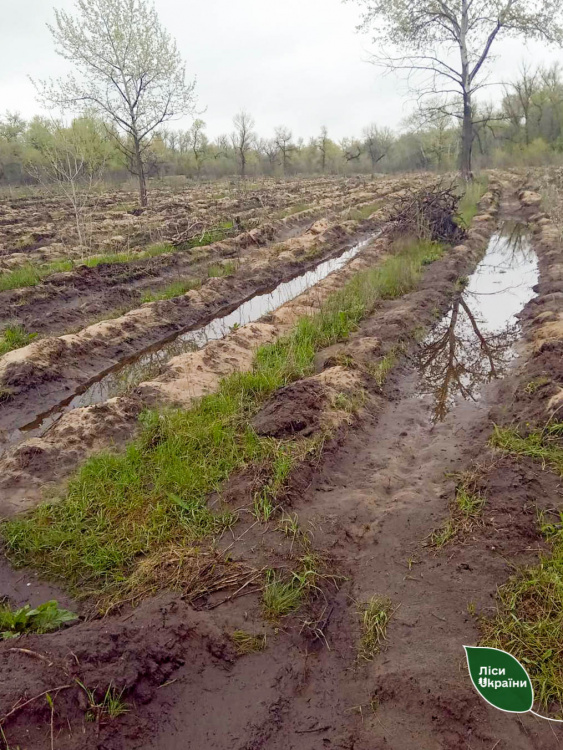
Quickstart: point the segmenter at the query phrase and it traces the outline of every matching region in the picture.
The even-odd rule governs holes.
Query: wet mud
[[[123,750],[219,750],[345,748],[356,750],[442,748],[548,750],[563,742],[561,729],[532,716],[515,716],[497,711],[478,698],[469,681],[462,646],[479,641],[478,615],[491,613],[497,588],[517,565],[533,562],[543,546],[537,532],[536,509],[557,503],[561,495],[559,479],[536,464],[498,456],[487,446],[493,422],[541,424],[563,404],[561,361],[563,280],[560,240],[529,188],[515,195],[514,177],[505,177],[498,235],[494,194],[485,197],[467,241],[430,266],[416,290],[399,299],[382,303],[347,342],[317,356],[318,373],[276,393],[256,418],[256,428],[266,435],[314,434],[334,407],[329,385],[336,373],[364,391],[364,402],[341,420],[321,459],[298,475],[289,505],[309,535],[313,549],[323,554],[340,578],[315,617],[316,637],[311,636],[309,613],[288,618],[279,629],[265,624],[256,592],[224,602],[212,596],[187,605],[173,595],[146,601],[135,610],[80,624],[55,635],[26,638],[26,646],[48,658],[54,667],[0,645],[0,662],[14,677],[1,688],[2,705],[13,706],[21,694],[32,696],[79,676],[92,683],[125,685],[132,710],[111,725],[88,727],[78,687],[57,692],[57,747]],[[455,472],[473,470],[487,502],[483,523],[438,553],[427,544],[431,533],[444,522],[455,491]],[[357,605],[375,595],[389,596],[394,607],[383,650],[367,663],[356,659],[360,628]],[[257,566],[288,559],[289,542],[248,523],[224,545],[235,558]],[[10,743],[40,749],[49,747],[49,707],[37,700],[4,723]],[[266,636],[266,651],[237,656],[228,634],[240,627]],[[398,348],[398,364],[382,388],[369,377],[368,367]],[[232,503],[240,502],[249,485],[232,486]],[[164,389],[172,382],[164,375],[158,381]]]

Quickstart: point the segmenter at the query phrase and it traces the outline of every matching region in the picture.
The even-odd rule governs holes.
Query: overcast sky
[[[230,131],[232,115],[243,107],[253,114],[260,135],[269,136],[276,125],[288,125],[296,136],[316,135],[321,125],[326,125],[332,138],[357,135],[370,122],[397,127],[413,107],[400,78],[386,76],[365,61],[372,47],[369,36],[357,33],[355,29],[360,17],[358,5],[336,0],[171,0],[155,0],[162,21],[175,36],[186,62],[188,75],[197,75],[199,103],[211,137]],[[55,54],[47,22],[53,19],[53,6],[72,9],[73,0],[1,0],[0,53],[0,113],[7,109],[29,117],[39,112],[28,75],[38,78],[64,74],[68,64]],[[514,76],[522,60],[527,59],[535,63],[563,59],[563,53],[547,52],[541,44],[524,45],[519,41],[507,41],[498,46],[494,72],[495,79],[505,80]],[[490,96],[498,96],[498,90],[490,89]],[[190,121],[182,121],[179,126],[189,126]]]

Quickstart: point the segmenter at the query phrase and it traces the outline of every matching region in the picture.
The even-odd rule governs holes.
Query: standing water
[[[497,234],[492,236],[485,255],[448,312],[433,329],[423,342],[420,355],[420,366],[422,375],[420,395],[430,395],[434,402],[434,421],[442,421],[459,398],[478,400],[480,385],[503,376],[509,363],[516,354],[515,344],[520,334],[518,315],[534,294],[533,288],[538,280],[538,263],[526,227],[520,223],[506,222]]]
[[[93,382],[86,388],[12,433],[9,437],[8,444],[14,444],[25,438],[43,436],[65,413],[74,409],[93,405],[123,393],[140,382],[156,377],[172,356],[202,348],[210,341],[222,339],[233,329],[258,320],[298,296],[333,272],[342,268],[381,233],[377,232],[336,257],[322,262],[313,269],[287,282],[281,283],[271,292],[253,297],[242,304],[229,314],[215,319],[203,327],[185,332],[157,348],[150,349],[133,360],[122,363]]]

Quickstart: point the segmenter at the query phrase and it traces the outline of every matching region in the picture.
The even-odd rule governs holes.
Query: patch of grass
[[[77,679],[76,681],[85,693],[88,701],[88,709],[86,715],[86,719],[95,722],[99,724],[108,719],[115,719],[129,711],[129,706],[123,699],[124,689],[119,691],[110,684],[101,699],[96,698],[97,689],[90,689]]]
[[[310,204],[299,203],[294,205],[276,212],[273,216],[274,219],[282,219],[307,210],[312,207]]]
[[[231,638],[239,655],[243,655],[264,650],[266,646],[266,635],[252,635],[252,634],[242,630],[237,630],[232,633]]]
[[[380,652],[386,639],[387,627],[393,612],[391,600],[389,598],[380,596],[374,596],[367,602],[358,605],[358,611],[360,618],[361,635],[358,650],[358,658],[362,660],[370,661]]]
[[[128,251],[104,253],[85,257],[75,261],[71,259],[54,261],[44,264],[26,263],[10,271],[0,274],[0,291],[5,291],[20,288],[35,286],[52,274],[71,271],[78,266],[84,265],[90,268],[94,268],[102,264],[121,264],[156,257],[163,254],[176,252],[180,249],[168,243],[157,243],[140,252],[132,252]]]
[[[487,190],[488,182],[487,176],[483,176],[467,184],[461,199],[458,208],[457,222],[460,226],[469,227],[478,210],[478,202]]]
[[[376,202],[366,205],[351,209],[349,213],[349,218],[356,221],[362,221],[366,220],[376,211],[380,208],[382,202]]]
[[[21,326],[17,325],[6,327],[0,334],[0,356],[8,352],[25,346],[37,337],[37,333],[29,333]]]
[[[461,475],[459,484],[456,489],[456,494],[450,510],[450,516],[439,528],[432,532],[429,538],[430,545],[436,549],[440,549],[457,537],[465,533],[469,533],[482,514],[486,499],[475,489],[476,478],[472,475],[467,473]]]
[[[368,374],[374,378],[378,387],[381,388],[384,384],[388,375],[395,365],[397,361],[397,350],[393,350],[380,359],[375,363],[370,363],[367,368]]]
[[[525,392],[531,395],[535,394],[541,387],[548,384],[552,382],[550,378],[546,376],[542,376],[528,382],[525,388]]]
[[[108,210],[113,213],[129,212],[133,210],[137,207],[137,204],[133,202],[119,202],[121,203],[116,203],[110,206]]]
[[[229,236],[235,233],[234,225],[232,221],[225,221],[210,229],[205,231],[200,235],[198,235],[181,244],[181,249],[190,249],[200,247],[211,244],[215,242],[219,242]]]
[[[4,639],[12,638],[27,633],[45,633],[59,628],[66,623],[78,620],[78,615],[61,608],[55,600],[51,600],[34,608],[28,605],[15,610],[6,605],[0,605],[0,637]]]
[[[236,270],[237,266],[234,261],[227,261],[223,263],[210,264],[207,270],[207,274],[209,278],[224,277],[233,274]]]
[[[313,555],[309,554],[301,558],[301,566],[299,570],[290,572],[289,575],[273,570],[268,571],[266,575],[266,581],[263,592],[263,608],[265,617],[274,622],[298,610],[306,599],[316,591],[319,591],[318,582],[322,576],[319,570],[319,560]]]
[[[359,389],[354,392],[340,392],[334,395],[332,402],[333,408],[344,411],[349,414],[356,414],[366,401],[366,393],[364,389]]]
[[[491,444],[508,453],[519,456],[526,456],[541,462],[543,467],[549,466],[561,476],[563,476],[563,453],[561,441],[563,437],[563,422],[552,422],[542,429],[530,430],[527,435],[523,436],[514,428],[503,428],[495,426],[491,440]]]
[[[37,285],[43,277],[38,266],[29,263],[0,274],[0,291],[6,291],[24,287],[33,286]]]
[[[317,315],[300,319],[292,332],[257,350],[251,371],[232,374],[221,382],[218,392],[201,398],[190,410],[147,411],[142,415],[140,434],[122,453],[104,452],[89,458],[68,484],[64,496],[41,504],[27,515],[5,521],[1,527],[8,553],[14,565],[35,567],[45,577],[64,582],[76,596],[119,596],[120,591],[128,590],[128,583],[145,556],[152,557],[166,545],[187,545],[209,540],[232,523],[232,514],[208,508],[207,496],[219,492],[230,475],[254,464],[265,467],[267,477],[256,510],[263,518],[271,512],[294,463],[320,448],[323,436],[306,441],[278,441],[257,436],[249,422],[265,401],[277,389],[313,372],[315,352],[346,339],[380,299],[396,297],[412,289],[420,276],[423,261],[433,244],[406,243],[379,267],[357,273],[344,287],[331,295]],[[298,597],[293,578],[285,595]]]
[[[296,462],[305,454],[314,452],[317,441],[313,440],[303,441],[301,455],[297,454],[294,446],[278,442],[276,453],[271,462],[270,477],[261,490],[255,493],[253,502],[254,506],[254,514],[258,520],[267,523],[276,510],[276,502],[288,480]]]
[[[135,254],[135,257],[146,258],[150,258],[157,257],[164,254],[177,252],[178,248],[170,243],[154,243],[146,248],[145,250],[140,253]]]
[[[179,281],[173,282],[164,288],[158,291],[149,291],[144,294],[142,298],[142,303],[171,299],[185,294],[189,291],[200,287],[202,282],[198,279],[189,279],[184,281]]]
[[[560,511],[539,515],[540,531],[550,546],[550,554],[541,555],[539,564],[523,567],[499,589],[497,611],[493,617],[481,620],[483,636],[482,644],[506,650],[525,665],[533,683],[535,699],[545,709],[553,709],[561,719],[563,700],[563,665],[561,657],[561,642],[563,630],[563,513]],[[496,427],[492,441],[495,446],[512,455],[529,457],[554,470],[559,476],[563,478],[563,422],[551,422],[543,430],[533,430],[522,436],[514,429]]]

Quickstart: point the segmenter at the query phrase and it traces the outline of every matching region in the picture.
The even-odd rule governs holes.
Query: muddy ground
[[[204,247],[160,256],[145,261],[111,264],[55,275],[37,286],[1,293],[7,322],[24,324],[28,331],[47,332],[60,329],[74,331],[61,336],[48,336],[0,357],[0,445],[12,442],[12,434],[81,392],[106,373],[146,351],[229,312],[251,297],[266,292],[314,267],[324,260],[335,256],[379,230],[385,218],[385,201],[389,202],[406,183],[404,177],[358,187],[346,184],[338,186],[342,195],[336,202],[326,199],[313,208],[242,233],[231,239]],[[172,273],[179,280],[200,278],[202,286],[168,300],[149,302],[139,307],[141,284],[154,277],[170,280]],[[347,219],[349,208],[376,205],[371,203],[377,196],[384,204],[367,219]],[[107,295],[119,297],[123,292],[130,297],[129,311],[112,318],[115,306]],[[220,265],[231,262],[234,256],[234,267],[225,266],[225,274],[218,278],[206,278],[211,260]],[[94,314],[103,320],[81,328]],[[423,177],[417,177],[412,184],[419,184]],[[343,213],[342,203],[348,207]]]
[[[469,681],[462,646],[479,642],[478,617],[494,612],[496,587],[507,579],[515,565],[534,561],[543,545],[537,533],[536,508],[560,504],[560,480],[539,465],[504,457],[488,448],[493,423],[542,423],[561,402],[562,276],[560,237],[539,207],[539,198],[514,178],[494,178],[467,240],[430,266],[416,290],[379,306],[348,342],[318,355],[318,373],[277,393],[254,421],[257,431],[277,437],[314,434],[329,419],[334,433],[318,462],[301,467],[284,501],[284,509],[297,515],[313,549],[324,557],[327,571],[319,597],[305,610],[274,626],[264,621],[255,574],[266,565],[288,565],[295,554],[292,541],[276,529],[242,521],[221,543],[239,567],[247,566],[247,589],[185,599],[167,592],[101,619],[90,619],[52,635],[30,636],[0,645],[0,716],[8,747],[39,748],[173,749],[312,750],[323,748],[417,750],[424,748],[490,750],[508,748],[556,748],[563,740],[559,727],[532,716],[514,716],[496,711],[477,696]],[[437,421],[435,397],[421,394],[420,366],[426,334],[450,307],[460,291],[459,281],[473,272],[499,220],[529,221],[539,262],[537,294],[523,309],[517,355],[504,377],[479,384],[477,400],[457,398]],[[429,536],[447,518],[457,483],[452,473],[472,470],[486,503],[482,522],[438,552],[429,545]],[[394,607],[384,650],[371,661],[358,661],[359,621],[357,604],[375,595],[389,596]],[[77,677],[86,685],[123,687],[130,712],[112,721],[87,722],[84,693],[75,683]],[[24,602],[29,588],[38,599],[62,595],[25,572],[14,574],[5,563],[0,573],[14,601]],[[266,636],[266,650],[240,656],[230,636],[237,628]],[[244,507],[251,497],[253,477],[241,476],[231,481],[225,491],[233,507]],[[368,376],[369,365],[394,352],[399,360],[382,388]],[[341,394],[364,393],[360,407],[345,411],[334,404],[335,384]],[[54,696],[54,714],[42,693]],[[526,387],[541,379],[541,388]]]

